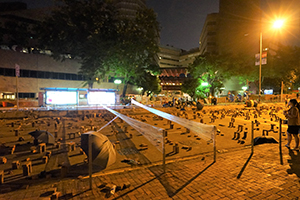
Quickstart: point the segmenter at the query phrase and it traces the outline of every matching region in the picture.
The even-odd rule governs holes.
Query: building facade
[[[187,68],[189,64],[193,63],[196,57],[200,55],[199,49],[197,48],[187,51],[169,46],[160,46],[160,53],[158,54],[159,60],[159,65],[161,69],[162,72],[159,77],[161,82],[162,92],[163,93],[179,93],[181,90],[181,86],[184,81],[189,75]]]
[[[207,53],[217,54],[218,52],[217,38],[217,34],[219,22],[219,13],[214,13],[207,15],[200,37],[199,42],[199,50],[201,55],[203,55]]]
[[[118,8],[119,15],[123,16],[121,17],[134,18],[137,11],[137,10],[141,9],[146,8],[146,0],[113,0],[113,1],[116,5],[117,10]]]

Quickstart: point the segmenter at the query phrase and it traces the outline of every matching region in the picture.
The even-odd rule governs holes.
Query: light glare
[[[273,25],[274,28],[278,29],[282,27],[284,23],[284,20],[276,20]]]

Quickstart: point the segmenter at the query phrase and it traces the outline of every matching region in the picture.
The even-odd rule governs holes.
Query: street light
[[[207,82],[202,82],[201,85],[202,86],[206,87],[207,86],[210,84]]]
[[[260,53],[259,68],[259,103],[261,100],[261,74],[262,58],[262,30],[260,33],[260,51],[259,55]],[[280,29],[284,24],[284,20],[280,19],[279,20],[275,20],[273,24],[273,28],[278,29]]]

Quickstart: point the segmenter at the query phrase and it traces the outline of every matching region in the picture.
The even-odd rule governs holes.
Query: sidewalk
[[[217,162],[213,163],[213,155],[201,155],[190,159],[173,162],[168,164],[164,175],[161,166],[151,166],[139,168],[132,168],[123,172],[113,172],[98,176],[93,178],[93,190],[89,190],[89,178],[80,179],[46,180],[41,184],[37,185],[25,185],[23,189],[5,193],[0,195],[0,200],[16,199],[20,200],[45,199],[50,199],[53,189],[61,193],[60,199],[126,199],[130,200],[139,199],[239,199],[292,199],[297,200],[300,196],[300,153],[295,151],[290,151],[284,147],[282,148],[283,165],[280,164],[280,157],[278,144],[266,144],[255,146],[253,155],[251,157],[251,149],[247,148],[239,149],[217,154]],[[129,188],[123,189],[108,197],[102,188],[103,183],[113,184],[121,186],[128,184]]]

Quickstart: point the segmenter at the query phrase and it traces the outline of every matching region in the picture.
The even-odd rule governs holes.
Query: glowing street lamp
[[[118,87],[122,82],[123,81],[119,79],[115,79],[114,82],[115,85],[116,83],[117,87],[117,92],[118,90],[119,92]]]
[[[202,81],[201,86],[203,86],[205,87],[209,85],[208,82],[203,82]]]
[[[261,74],[262,58],[262,30],[260,33],[260,53],[259,68],[259,103],[261,99]],[[273,28],[278,29],[280,29],[284,24],[284,20],[280,20],[282,19],[274,21],[273,26]]]
[[[122,83],[123,82],[119,79],[115,79],[117,80],[114,80],[114,84],[118,85]]]
[[[273,24],[273,28],[277,29],[281,28],[284,24],[284,20],[276,20]]]

